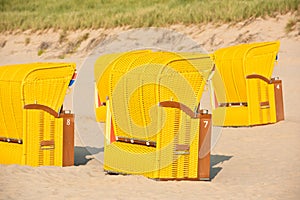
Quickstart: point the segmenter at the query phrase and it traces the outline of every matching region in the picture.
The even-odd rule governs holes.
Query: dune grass
[[[279,13],[283,14],[288,12],[297,10],[300,4],[300,0],[151,0],[70,0],[66,1],[58,0],[0,0],[0,31],[13,30],[19,29],[23,30],[30,29],[36,30],[52,28],[70,30],[89,28],[108,28],[120,26],[140,27],[161,26],[165,26],[178,23],[189,24],[193,24],[211,22],[235,22],[247,19],[251,17],[267,16],[273,16]]]

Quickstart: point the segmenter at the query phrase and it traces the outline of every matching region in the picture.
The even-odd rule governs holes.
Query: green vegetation
[[[59,42],[60,44],[67,41],[67,45],[64,51],[61,55],[58,56],[58,58],[63,59],[67,56],[65,55],[76,53],[79,47],[80,47],[81,43],[88,39],[89,35],[89,33],[86,33],[78,37],[76,40],[72,41],[68,41],[66,31],[63,31],[60,35]]]
[[[40,49],[39,48],[37,55],[40,56],[45,52],[44,50]]]
[[[286,33],[288,33],[295,30],[298,26],[299,34],[300,32],[300,28],[298,24],[300,23],[300,6],[299,6],[295,16],[293,18],[289,19],[288,23],[286,24],[285,29]]]
[[[80,46],[82,42],[88,39],[89,35],[89,33],[85,33],[84,35],[80,36],[77,40],[73,42],[69,42],[67,46],[66,51],[66,52],[64,53],[69,54],[75,53]]]
[[[290,19],[288,23],[286,24],[285,29],[286,33],[288,33],[294,30],[297,22],[297,19]]]
[[[251,17],[268,16],[273,16],[279,13],[283,14],[288,12],[297,10],[300,4],[300,0],[151,0],[70,0],[66,1],[56,0],[0,0],[0,31],[20,29],[22,30],[29,29],[35,30],[53,28],[58,29],[71,30],[89,28],[107,28],[119,26],[141,27],[158,26],[165,26],[178,23],[188,24],[192,24],[211,22],[234,22],[243,20]]]
[[[61,44],[66,41],[67,41],[67,32],[65,29],[60,35],[59,40],[59,44]]]
[[[51,44],[46,42],[42,42],[39,47],[38,51],[37,55],[38,53],[38,56],[40,56],[44,53],[45,53],[48,48],[49,48]]]

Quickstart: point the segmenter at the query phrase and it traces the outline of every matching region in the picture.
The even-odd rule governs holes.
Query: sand
[[[225,24],[217,26],[210,24],[185,26],[180,24],[172,26],[167,29],[130,29],[126,27],[108,30],[85,30],[73,32],[67,32],[67,39],[59,43],[63,31],[50,30],[34,32],[29,30],[24,32],[19,31],[0,33],[0,65],[30,62],[76,62],[79,74],[76,84],[67,96],[65,101],[66,107],[76,112],[75,155],[75,166],[69,167],[36,167],[13,165],[0,165],[0,199],[153,199],[300,199],[300,119],[299,115],[300,105],[298,101],[300,97],[300,31],[298,27],[290,33],[285,33],[284,27],[293,14],[288,14],[266,19],[252,19],[236,24]],[[105,175],[102,168],[103,150],[103,124],[96,123],[93,111],[93,61],[101,54],[149,47],[177,51],[198,51],[211,52],[221,47],[247,42],[267,41],[280,40],[281,44],[279,55],[279,62],[274,71],[274,76],[279,76],[283,82],[285,121],[270,125],[248,128],[214,128],[214,142],[211,159],[211,182],[177,181],[159,182],[140,176]],[[80,41],[81,36],[89,32],[88,40]],[[39,47],[47,47],[42,55],[38,56]],[[81,43],[74,48],[74,44]]]

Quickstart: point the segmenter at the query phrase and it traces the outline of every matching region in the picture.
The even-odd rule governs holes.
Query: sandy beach
[[[0,34],[0,65],[34,62],[76,62],[78,71],[78,77],[75,85],[65,99],[65,107],[75,112],[76,116],[75,151],[75,166],[69,167],[36,167],[13,165],[0,165],[0,199],[126,199],[264,199],[300,199],[300,118],[299,114],[300,108],[298,101],[300,97],[300,32],[299,23],[293,32],[285,33],[285,26],[294,15],[290,13],[272,18],[265,18],[251,19],[235,24],[214,25],[210,24],[185,26],[180,24],[161,29],[154,28],[138,29],[130,29],[126,27],[104,30],[86,30],[67,32],[63,41],[61,40],[63,31],[58,30],[5,32]],[[280,40],[279,61],[274,70],[273,76],[279,76],[283,83],[285,121],[274,124],[249,128],[213,128],[214,142],[211,158],[211,181],[174,181],[160,182],[140,176],[106,175],[102,169],[103,151],[103,130],[104,124],[96,123],[93,110],[94,88],[93,64],[96,58],[103,54],[145,48],[156,48],[174,51],[201,51],[210,53],[219,48],[241,43]]]

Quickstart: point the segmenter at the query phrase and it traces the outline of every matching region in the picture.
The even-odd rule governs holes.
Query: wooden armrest
[[[172,101],[162,101],[164,102],[160,102],[159,105],[160,107],[164,107],[175,108],[179,109],[184,112],[192,118],[198,118],[196,113],[190,109],[190,108],[183,104],[178,102]]]
[[[271,80],[261,75],[255,74],[250,74],[252,75],[248,75],[247,74],[246,79],[259,79],[264,81],[268,84],[272,83],[271,82]]]
[[[56,118],[60,117],[59,116],[59,113],[54,110],[51,108],[47,106],[39,104],[28,104],[24,106],[24,109],[31,109],[42,110],[48,113]]]
[[[142,145],[150,147],[156,147],[156,142],[152,141],[141,140],[139,139],[129,138],[117,136],[116,139],[117,142],[121,142],[135,144]]]
[[[23,143],[22,139],[11,138],[1,137],[0,135],[0,142],[4,142],[13,143],[22,144]]]

